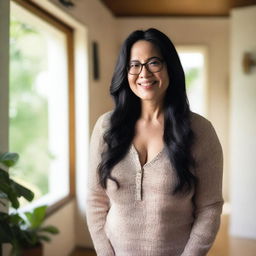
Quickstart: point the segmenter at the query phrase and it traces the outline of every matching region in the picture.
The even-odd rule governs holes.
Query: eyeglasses
[[[161,71],[163,67],[163,63],[164,61],[158,58],[155,57],[151,59],[144,63],[140,63],[139,61],[131,61],[128,66],[127,69],[129,74],[134,75],[138,75],[141,73],[143,66],[145,66],[148,72],[154,73],[159,72]]]

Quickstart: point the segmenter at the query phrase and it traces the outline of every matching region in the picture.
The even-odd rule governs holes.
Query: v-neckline
[[[150,165],[154,163],[164,151],[165,149],[165,144],[162,149],[162,150],[157,153],[150,161],[147,161],[143,166],[140,161],[139,154],[138,150],[136,148],[132,142],[131,147],[131,148],[135,154],[136,158],[137,162],[138,161],[140,168],[143,168]]]

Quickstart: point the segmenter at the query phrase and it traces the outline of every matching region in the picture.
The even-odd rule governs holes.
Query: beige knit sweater
[[[98,256],[204,256],[212,245],[219,227],[223,202],[222,193],[222,170],[223,164],[222,149],[214,129],[210,122],[199,115],[192,113],[191,118],[192,128],[196,136],[196,141],[193,148],[193,154],[198,164],[196,172],[198,183],[195,189],[185,196],[171,194],[171,190],[175,186],[176,175],[169,161],[165,147],[152,161],[141,166],[136,149],[131,145],[125,158],[114,167],[111,175],[118,180],[121,186],[118,191],[116,184],[108,179],[107,190],[102,189],[98,183],[97,168],[100,161],[100,156],[104,146],[102,135],[109,125],[110,111],[101,116],[95,125],[91,139],[90,154],[90,166],[86,213],[89,230]]]

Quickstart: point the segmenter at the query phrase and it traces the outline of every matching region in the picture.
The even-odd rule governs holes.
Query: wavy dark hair
[[[197,180],[190,169],[196,165],[191,153],[191,149],[194,138],[190,123],[190,110],[185,87],[185,75],[179,58],[176,50],[172,42],[165,34],[154,28],[146,30],[137,30],[130,34],[123,44],[120,52],[111,82],[110,91],[115,103],[115,107],[110,118],[110,126],[104,135],[104,140],[107,146],[105,151],[101,155],[101,162],[98,167],[98,171],[100,183],[103,188],[107,189],[107,179],[109,178],[117,183],[118,188],[120,188],[120,184],[115,178],[111,176],[111,170],[118,162],[122,160],[128,151],[133,139],[135,135],[135,125],[141,114],[141,101],[130,89],[128,81],[127,66],[130,60],[130,55],[131,49],[134,43],[140,40],[145,40],[150,42],[158,48],[166,64],[170,82],[165,94],[163,107],[164,115],[164,130],[163,141],[168,150],[169,159],[177,174],[177,183],[172,193],[175,194],[179,192],[184,193],[190,192]]]

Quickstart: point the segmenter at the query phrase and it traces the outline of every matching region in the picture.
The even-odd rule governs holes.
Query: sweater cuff
[[[115,256],[115,254],[112,248],[113,247],[104,247],[106,248],[101,247],[100,249],[96,250],[97,256]]]
[[[93,240],[95,250],[97,254],[97,256],[115,256],[115,253],[113,248],[110,242],[105,234],[104,233],[102,234],[97,236],[97,239]],[[96,240],[98,241],[95,241]]]
[[[201,245],[199,246],[195,240],[194,244],[191,240],[190,243],[185,249],[181,255],[182,256],[206,256],[208,251],[209,251],[209,249],[210,245],[206,245],[206,246]]]

